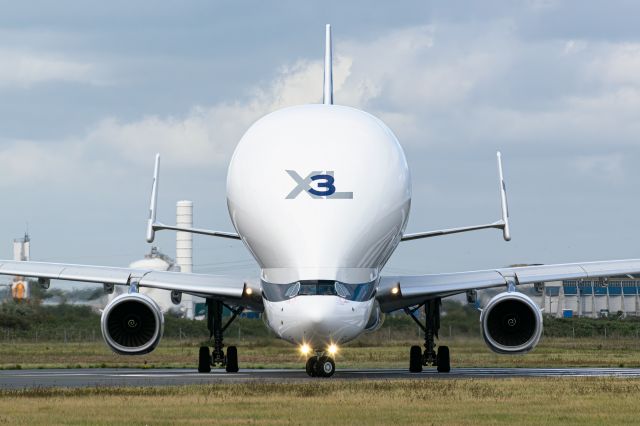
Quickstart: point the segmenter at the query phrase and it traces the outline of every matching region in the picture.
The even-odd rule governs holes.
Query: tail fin
[[[331,29],[331,25],[327,23],[326,27],[325,42],[325,51],[324,74],[323,99],[323,104],[328,105],[333,104],[333,88],[332,65],[332,50]]]

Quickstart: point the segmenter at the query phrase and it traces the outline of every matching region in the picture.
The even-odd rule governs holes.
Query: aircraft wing
[[[382,276],[378,287],[377,298],[383,312],[389,312],[422,303],[429,299],[448,296],[472,290],[504,286],[573,279],[589,279],[620,275],[629,275],[640,274],[640,259],[621,260],[562,264],[529,266],[465,272],[408,276]]]
[[[143,287],[176,291],[203,297],[207,297],[225,301],[231,304],[249,307],[253,309],[262,310],[262,304],[259,287],[250,281],[219,275],[199,274],[143,269],[96,266],[38,262],[0,260],[0,275],[20,276],[38,278],[41,283],[48,283],[48,280],[62,280],[84,282]]]

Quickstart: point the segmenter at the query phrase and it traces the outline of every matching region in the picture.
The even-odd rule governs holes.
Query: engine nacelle
[[[111,301],[103,311],[101,319],[101,328],[104,340],[115,353],[126,355],[139,355],[153,351],[159,343],[163,334],[164,324],[164,317],[160,308],[154,300],[145,295],[138,293],[132,293],[119,295]]]
[[[382,325],[384,321],[384,315],[381,311],[378,301],[375,301],[368,321],[365,327],[365,330],[370,332],[378,330]]]
[[[508,354],[516,354],[525,353],[533,349],[538,343],[542,334],[543,320],[541,311],[535,303],[527,296],[521,293],[513,292],[504,292],[493,297],[482,311],[480,319],[483,337],[490,349],[497,353]]]

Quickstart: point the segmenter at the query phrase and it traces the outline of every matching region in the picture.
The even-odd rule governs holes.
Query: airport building
[[[559,317],[568,317],[577,316],[594,318],[612,316],[640,316],[640,279],[629,276],[614,276],[603,279],[587,280],[570,280],[550,282],[537,285],[532,295],[544,312]]]

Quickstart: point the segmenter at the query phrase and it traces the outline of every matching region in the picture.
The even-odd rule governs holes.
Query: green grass
[[[126,388],[40,389],[16,391],[0,391],[0,424],[167,424],[368,424],[437,424],[450,425],[491,424],[548,425],[637,424],[637,396],[640,391],[640,380],[607,378],[541,378],[515,379],[490,379],[444,380],[432,379],[405,381],[358,381],[320,380],[314,382],[277,384],[253,382],[249,383],[166,387]]]
[[[640,341],[634,339],[566,338],[544,338],[536,349],[529,354],[513,356],[496,354],[490,351],[480,338],[443,338],[441,342],[450,346],[452,367],[640,367]],[[140,356],[124,356],[114,354],[102,341],[61,343],[57,342],[5,342],[0,344],[0,369],[29,368],[129,367],[148,368],[195,368],[200,341],[194,340],[164,339],[154,352]],[[374,342],[369,345],[365,341],[341,348],[336,357],[338,368],[406,368],[408,361],[408,349],[410,345],[422,343],[419,338],[402,342]],[[279,340],[245,340],[227,339],[226,344],[236,344],[239,349],[240,368],[303,368],[304,360],[293,346]]]

